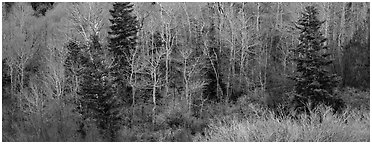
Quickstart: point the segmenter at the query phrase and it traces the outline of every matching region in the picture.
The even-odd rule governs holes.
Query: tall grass
[[[322,106],[317,108],[308,115],[302,115],[297,119],[289,118],[278,118],[272,113],[268,112],[258,117],[253,117],[250,119],[239,119],[233,116],[228,118],[218,118],[209,124],[209,128],[206,132],[205,136],[198,135],[193,138],[193,141],[200,141],[204,142],[208,141],[215,142],[275,142],[352,142],[370,142],[369,112],[367,111],[361,112],[348,109],[341,114],[337,115],[333,115],[331,108]],[[256,107],[257,111],[265,111]]]

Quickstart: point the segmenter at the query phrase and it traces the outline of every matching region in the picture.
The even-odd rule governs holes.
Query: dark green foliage
[[[268,61],[268,65],[266,68],[266,80],[265,91],[268,93],[265,98],[265,103],[268,107],[268,108],[272,110],[276,113],[281,115],[283,115],[279,113],[285,113],[283,109],[287,108],[288,104],[290,100],[288,94],[290,92],[293,90],[293,81],[289,80],[286,76],[288,72],[287,71],[289,68],[287,64],[286,58],[283,52],[285,48],[285,44],[281,42],[285,40],[285,37],[281,35],[279,31],[275,30],[271,30],[267,36],[266,43],[269,54]],[[284,62],[287,65],[283,65]]]
[[[2,3],[3,15],[3,21],[5,17],[5,19],[6,19],[8,15],[11,11],[12,10],[12,6],[16,3],[12,2],[4,2]]]
[[[152,33],[151,40],[152,45],[148,46],[152,48],[149,50],[149,54],[155,53],[160,51],[165,44],[163,37],[162,39],[162,34],[158,31],[156,31],[153,35]],[[166,37],[165,33],[163,36]]]
[[[343,99],[348,107],[348,108],[360,110],[368,110],[369,112],[370,106],[370,97],[369,90],[367,91],[362,91],[354,88],[350,88],[348,87],[338,91],[337,95],[338,94]]]
[[[53,8],[54,2],[31,2],[31,5],[34,11],[35,11],[34,15],[37,16],[45,16],[46,12],[51,9]]]
[[[208,124],[206,120],[205,120],[190,116],[186,116],[186,115],[182,113],[177,111],[178,112],[173,113],[168,116],[167,115],[166,121],[167,125],[173,129],[181,128],[185,128],[189,130],[190,130],[190,134],[194,135],[198,133],[203,134],[204,134],[204,130],[207,128]]]
[[[319,104],[322,103],[332,106],[334,105],[329,103],[333,98],[334,89],[338,84],[338,79],[337,75],[329,73],[326,67],[333,62],[328,58],[329,55],[326,50],[329,48],[323,43],[327,40],[325,39],[320,31],[320,27],[324,23],[316,18],[318,13],[315,7],[311,6],[308,6],[297,23],[297,27],[300,31],[300,38],[299,36],[300,43],[297,48],[293,50],[296,57],[292,60],[297,64],[296,74],[292,79],[296,82],[295,87],[295,91],[297,94],[294,98],[295,107],[303,109],[309,103],[311,103],[311,107],[314,107]]]
[[[108,44],[109,50],[113,58],[113,65],[110,69],[110,72],[113,77],[113,84],[116,90],[116,95],[118,95],[127,102],[134,102],[131,100],[132,88],[128,85],[129,78],[130,72],[131,74],[130,68],[131,58],[136,46],[137,42],[137,34],[139,26],[139,22],[137,21],[137,17],[132,13],[133,9],[133,5],[128,2],[117,2],[113,4],[113,10],[109,11],[112,17],[110,20],[111,24],[108,38],[109,46]]]
[[[75,81],[78,75],[79,70],[81,69],[81,65],[83,57],[82,53],[82,49],[84,49],[84,47],[80,46],[74,42],[70,41],[66,46],[68,52],[64,65],[65,67],[66,83],[64,90],[67,94],[68,93],[74,92],[74,89],[76,89],[76,85],[77,85],[76,81]]]
[[[359,88],[364,90],[369,89],[370,71],[369,57],[370,51],[370,46],[369,41],[362,40],[366,38],[366,34],[363,34],[363,30],[364,29],[360,28],[356,32],[353,37],[345,47],[344,51],[345,51],[342,58],[343,70],[343,86],[346,87],[350,87]]]
[[[98,37],[94,36],[92,39],[92,43],[85,57],[88,60],[84,63],[82,63],[83,67],[81,74],[81,79],[82,79],[79,92],[77,93],[81,96],[80,101],[79,111],[82,115],[85,120],[91,119],[96,122],[97,126],[100,130],[100,133],[104,136],[105,140],[115,141],[117,132],[120,128],[119,124],[121,120],[119,113],[119,108],[121,108],[121,102],[118,98],[113,95],[114,93],[113,91],[109,73],[109,69],[104,62],[104,54],[101,46],[98,41]]]
[[[167,125],[168,125],[172,128],[184,127],[186,125],[186,121],[187,117],[186,116],[185,117],[183,113],[179,112],[175,112],[173,113],[168,116],[166,121]]]
[[[65,61],[65,68],[66,84],[64,88],[64,92],[70,94],[76,94],[77,92],[78,82],[80,74],[81,68],[82,70],[82,65],[84,57],[82,53],[83,53],[83,49],[87,49],[86,48],[85,46],[80,46],[75,42],[71,41],[67,43],[66,47],[68,51],[67,57]],[[87,133],[85,129],[85,120],[82,120],[77,122],[79,126],[76,131],[80,134],[82,140],[86,140]],[[78,105],[73,111],[76,112],[76,111],[80,113],[83,111],[81,107],[81,105],[79,101],[75,101],[75,104]]]
[[[10,67],[8,63],[7,64],[7,60],[6,58],[2,60],[2,82],[3,96],[4,99],[4,88],[9,87],[10,87],[11,82]]]
[[[222,99],[221,95],[222,96],[226,95],[227,88],[225,82],[223,82],[222,77],[223,77],[221,65],[221,56],[222,58],[219,48],[222,44],[219,42],[217,30],[218,32],[218,30],[214,19],[210,20],[212,21],[209,29],[208,40],[208,58],[207,58],[209,62],[205,72],[208,83],[206,87],[204,92],[203,92],[205,97],[211,100],[217,101],[221,101]],[[212,11],[216,10],[213,7],[213,6],[209,6],[210,10]]]
[[[66,60],[65,66],[68,67],[72,67],[72,66],[77,64],[79,63],[79,59],[81,54],[81,47],[79,47],[79,45],[74,42],[70,41],[67,45],[66,47],[68,50],[68,54]]]
[[[110,27],[111,31],[108,32],[109,36],[109,50],[112,54],[114,58],[114,66],[112,70],[115,77],[115,81],[118,81],[122,79],[126,79],[126,77],[130,72],[130,68],[129,66],[130,62],[128,58],[130,58],[132,52],[135,48],[136,44],[138,28],[138,23],[136,15],[131,14],[133,10],[133,5],[128,2],[117,2],[113,4],[113,10],[109,10],[112,17],[110,21],[112,25]]]
[[[95,3],[82,3],[77,11],[72,12],[69,4],[35,2],[23,4],[3,2],[3,21],[7,25],[2,30],[17,27],[3,34],[4,49],[2,84],[3,141],[104,141],[157,142],[224,141],[327,141],[354,140],[355,135],[362,135],[363,141],[368,141],[369,85],[369,3],[328,3],[318,4],[323,18],[329,20],[326,27],[320,28],[323,22],[316,19],[317,11],[312,7],[308,7],[297,24],[301,31],[300,44],[291,55],[288,50],[298,44],[292,22],[298,11],[306,3],[177,3],[173,4],[151,3]],[[100,41],[97,35],[83,40],[83,37],[107,32],[109,36]],[[338,84],[337,76],[329,73],[328,68],[342,77],[342,86],[333,90]],[[327,32],[327,45],[332,48],[328,49],[320,30]],[[20,48],[29,45],[37,50],[28,52]],[[13,39],[24,39],[31,42],[24,43]],[[299,134],[294,128],[301,128],[303,133]],[[64,67],[60,66],[61,60],[65,60]],[[183,56],[186,52],[191,52],[190,56]],[[338,130],[340,134],[330,138]],[[289,60],[293,55],[295,63]],[[331,106],[335,115],[329,112]],[[308,138],[310,133],[316,137]],[[288,75],[293,75],[292,79],[288,79]],[[332,64],[331,58],[337,59]],[[356,113],[348,110],[354,108]],[[318,128],[326,128],[323,132]],[[314,131],[322,133],[314,135]],[[66,44],[66,39],[72,40]],[[344,110],[346,102],[348,109]],[[328,133],[330,128],[335,130]]]

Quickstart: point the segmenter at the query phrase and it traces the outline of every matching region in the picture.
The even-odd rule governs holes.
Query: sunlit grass
[[[275,141],[282,142],[365,142],[370,141],[369,136],[370,127],[369,126],[369,111],[361,112],[348,109],[342,114],[338,115],[333,115],[331,109],[326,107],[319,107],[308,116],[306,115],[302,115],[296,120],[289,118],[276,118],[274,114],[270,113],[254,118],[254,120],[243,119],[239,119],[235,117],[227,118],[218,118],[213,121],[215,122],[210,123],[209,128],[206,132],[205,136],[198,135],[192,140],[197,141],[224,142],[228,141],[239,142],[271,142]],[[321,118],[323,122],[319,122]]]

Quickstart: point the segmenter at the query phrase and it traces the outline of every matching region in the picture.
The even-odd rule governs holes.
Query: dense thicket
[[[251,109],[252,104],[257,104],[278,112],[290,107],[293,99],[299,103],[309,100],[314,101],[326,101],[326,105],[339,106],[343,103],[332,98],[340,96],[348,107],[362,110],[369,109],[365,95],[369,92],[369,48],[370,36],[369,3],[285,3],[281,2],[273,3],[260,2],[244,3],[98,3],[2,3],[3,11],[2,43],[3,111],[3,141],[183,141],[190,141],[192,135],[203,134],[210,119],[231,116],[249,120],[261,113]],[[340,76],[340,83],[334,82],[334,75]],[[314,18],[315,11],[306,6],[311,6],[319,11]]]

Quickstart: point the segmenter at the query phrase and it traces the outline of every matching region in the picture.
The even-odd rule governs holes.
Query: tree
[[[46,12],[51,9],[53,8],[53,6],[54,2],[31,2],[31,5],[34,11],[35,11],[34,15],[38,17],[41,16],[45,16]]]
[[[141,85],[140,89],[144,89],[152,94],[148,93],[144,95],[152,95],[148,100],[152,102],[152,120],[154,123],[157,107],[159,104],[159,90],[165,85],[164,72],[162,68],[164,62],[164,57],[166,53],[163,40],[160,35],[160,32],[157,31],[155,32],[146,33],[151,36],[147,40],[147,42],[142,42],[144,48],[142,53],[143,54],[139,55],[140,59],[136,61],[139,63],[139,67],[136,73],[138,76],[137,81],[139,85]]]
[[[133,10],[133,5],[128,2],[124,3],[117,2],[113,4],[114,9],[110,11],[112,18],[110,21],[112,24],[110,27],[111,31],[107,33],[109,33],[109,51],[113,54],[114,60],[114,66],[113,70],[116,77],[116,81],[121,80],[129,75],[130,71],[128,58],[131,56],[131,52],[134,51],[136,44],[138,28],[138,22],[136,16],[130,14]],[[119,76],[120,74],[124,74],[124,76]]]
[[[296,73],[293,79],[296,83],[295,86],[295,90],[298,95],[295,96],[294,101],[297,107],[305,108],[307,104],[312,103],[310,108],[314,108],[317,105],[321,103],[328,105],[333,105],[328,103],[333,99],[333,95],[334,89],[338,84],[338,76],[327,71],[327,67],[333,62],[327,58],[330,54],[325,51],[329,48],[325,44],[326,40],[320,31],[321,25],[325,22],[318,20],[317,15],[318,14],[317,9],[313,6],[307,6],[302,14],[302,17],[298,20],[297,24],[297,28],[301,30],[299,39],[300,43],[293,51],[296,56],[293,60],[297,65]]]
[[[39,44],[38,38],[39,36],[39,29],[36,18],[31,16],[32,8],[25,3],[17,3],[12,6],[12,10],[8,16],[6,21],[4,21],[2,29],[3,50],[2,55],[7,59],[6,62],[9,66],[10,72],[9,71],[11,83],[10,90],[10,95],[17,100],[14,104],[15,107],[13,109],[19,112],[15,112],[19,118],[24,117],[18,110],[23,110],[22,102],[24,98],[23,96],[26,88],[28,84],[27,77],[27,69],[32,63],[34,56],[39,50],[38,44]],[[15,119],[16,122],[19,119]]]
[[[221,32],[221,23],[219,19],[220,15],[218,14],[217,9],[215,4],[208,4],[208,14],[212,15],[209,20],[209,22],[210,20],[208,33],[206,35],[206,39],[207,39],[204,43],[206,49],[205,51],[209,61],[208,67],[206,74],[207,78],[209,81],[204,92],[204,95],[209,99],[218,101],[222,101],[223,97],[226,93],[226,85],[223,81],[223,77],[222,66],[223,64],[222,59],[223,55],[221,51],[221,48],[225,46],[221,41],[219,36]],[[220,10],[220,6],[218,9]]]
[[[117,90],[121,89],[121,91],[117,91],[119,94],[124,93],[123,98],[128,99],[130,94],[132,95],[132,106],[134,109],[135,95],[135,90],[133,81],[134,77],[135,57],[137,51],[136,47],[137,43],[137,35],[139,28],[139,23],[136,16],[132,14],[133,10],[133,5],[128,2],[120,3],[122,2],[117,2],[113,4],[113,10],[109,11],[112,17],[109,21],[111,22],[110,31],[108,32],[109,42],[109,50],[113,57],[113,66],[110,71],[111,71],[114,78],[114,83],[117,87],[116,86]],[[134,113],[132,111],[132,116]]]
[[[105,11],[109,5],[108,3],[88,2],[84,3],[65,3],[67,4],[62,3],[66,8],[68,12],[67,15],[69,19],[66,21],[68,22],[67,27],[69,27],[74,31],[70,31],[70,33],[66,33],[71,37],[76,38],[81,42],[85,43],[85,44],[89,43],[91,36],[96,35],[97,35],[101,38],[105,38],[107,33],[106,32],[104,26],[108,21],[108,12]]]
[[[204,76],[202,71],[204,68],[205,63],[203,57],[204,59],[203,55],[201,56],[195,56],[195,51],[189,48],[185,47],[179,51],[181,52],[180,53],[181,59],[179,60],[182,64],[182,66],[178,68],[181,71],[184,84],[184,91],[187,107],[186,114],[189,114],[196,113],[196,111],[191,111],[192,105],[196,100],[203,100],[203,98],[201,97],[196,97],[198,92],[203,90],[203,89],[206,84],[203,77]]]
[[[81,106],[79,102],[79,98],[77,94],[78,93],[79,85],[79,76],[80,78],[79,71],[83,68],[81,63],[82,57],[83,59],[82,50],[84,47],[78,45],[76,42],[70,41],[65,46],[68,51],[67,56],[65,60],[64,67],[65,65],[65,83],[64,92],[67,93],[72,94],[74,97],[74,103],[78,106],[73,110],[78,110],[80,113],[79,109]],[[77,132],[80,133],[82,139],[85,139],[86,135],[86,131],[84,129],[85,125],[83,119],[82,121],[78,121],[79,128],[78,128]]]
[[[81,106],[79,112],[83,115],[84,119],[92,119],[96,122],[97,126],[100,130],[100,132],[106,140],[115,141],[117,131],[120,129],[119,122],[121,121],[121,117],[119,114],[119,108],[121,108],[121,101],[115,96],[113,91],[109,73],[109,68],[105,62],[103,50],[99,42],[97,36],[92,36],[92,43],[88,51],[85,55],[83,62],[82,79],[80,92],[79,90],[78,94],[82,96],[80,100]]]
[[[150,84],[152,89],[152,100],[153,104],[152,113],[152,120],[153,124],[155,122],[155,118],[157,102],[157,97],[156,92],[157,94],[157,89],[161,87],[163,84],[164,83],[162,78],[161,77],[162,72],[160,68],[161,63],[166,52],[165,51],[163,48],[159,48],[158,50],[153,50],[152,48],[151,54],[147,55],[147,57],[145,57],[146,62],[147,61],[145,69],[146,72],[147,70],[150,74],[151,78]],[[153,46],[157,45],[153,43],[152,43]]]

